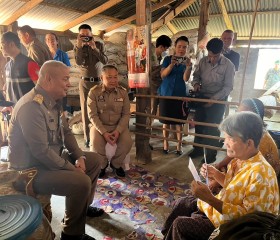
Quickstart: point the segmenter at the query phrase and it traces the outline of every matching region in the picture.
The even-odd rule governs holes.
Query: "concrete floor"
[[[176,147],[176,143],[170,142],[170,150],[169,154],[163,154],[162,150],[163,148],[162,140],[158,139],[151,139],[150,142],[154,149],[152,152],[152,162],[148,164],[142,162],[138,162],[135,157],[136,155],[136,150],[134,144],[130,153],[131,157],[131,163],[142,167],[151,172],[155,172],[181,180],[181,182],[190,183],[193,179],[193,178],[187,166],[188,162],[188,154],[191,150],[192,146],[183,145],[182,150],[184,151],[183,155],[179,156],[175,154]],[[115,239],[123,239],[128,234],[133,231],[135,227],[131,221],[127,217],[111,213],[98,218],[89,219],[86,226],[86,232],[98,240],[106,239],[103,236],[111,236]],[[55,238],[59,240],[60,230],[60,222],[63,217],[64,209],[64,197],[52,196],[53,217],[52,226],[57,237]],[[273,121],[280,118],[278,113],[272,120],[272,122],[268,122],[268,128],[270,129],[279,130],[279,123]],[[165,219],[170,209],[163,209],[157,217]],[[135,137],[133,133],[136,127],[132,124],[135,122],[135,118],[131,118],[130,124],[130,128],[133,138]],[[79,144],[83,149],[83,139],[81,135],[76,135]],[[217,159],[221,160],[225,154],[224,152],[219,152]],[[200,159],[193,159],[197,169],[200,163]],[[192,141],[193,137],[189,136],[184,136],[184,140]],[[154,124],[156,126],[162,126],[157,120]],[[162,136],[161,130],[155,132]],[[154,211],[158,211],[158,209],[154,209]]]

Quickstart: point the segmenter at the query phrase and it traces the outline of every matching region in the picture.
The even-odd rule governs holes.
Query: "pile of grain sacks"
[[[107,41],[104,41],[99,38],[95,36],[94,39],[103,43],[105,48],[105,53],[108,58],[108,64],[114,65],[118,68],[119,72],[119,81],[122,86],[128,88],[127,74],[126,45],[126,33],[119,32],[121,33],[115,33],[108,37]],[[71,64],[70,71],[70,80],[71,86],[68,90],[68,95],[79,95],[79,82],[81,79],[81,75],[79,67],[76,63],[73,49],[67,52]],[[72,39],[74,40],[70,40],[74,47],[76,44],[76,39]]]

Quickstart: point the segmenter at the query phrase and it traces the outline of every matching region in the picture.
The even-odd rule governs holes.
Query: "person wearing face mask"
[[[215,100],[226,101],[228,96],[233,89],[233,83],[235,72],[234,64],[228,59],[222,55],[223,45],[222,39],[214,38],[207,43],[208,56],[201,59],[193,74],[193,78],[192,85],[195,93],[199,93],[200,98]],[[201,122],[218,124],[222,121],[225,110],[225,104],[207,103],[205,104],[199,104],[195,112],[194,121]],[[195,125],[195,133],[214,136],[220,136],[218,128],[199,125]],[[218,139],[203,138],[195,136],[194,143],[209,145],[217,147],[221,145]],[[207,163],[215,162],[217,150],[207,149],[206,152],[206,159]],[[189,156],[195,158],[203,155],[203,148],[195,146]]]
[[[166,57],[165,58],[162,64],[162,68],[161,73],[162,82],[158,90],[159,96],[169,96],[186,97],[188,94],[188,89],[186,83],[189,79],[191,72],[192,68],[192,64],[189,58],[185,58],[189,42],[188,38],[184,36],[180,36],[175,42],[175,51],[174,55]],[[184,103],[180,100],[160,99],[159,110],[160,108],[160,116],[179,119],[186,119],[187,117],[186,113],[182,110]],[[183,125],[177,122],[160,119],[160,122],[163,123],[163,137],[168,138],[169,134],[169,129],[173,128],[177,131],[176,136],[177,140],[179,141],[177,145],[176,152],[177,155],[182,155],[181,143],[182,139],[182,133]],[[163,152],[168,155],[169,152],[169,144],[166,138],[163,143]]]

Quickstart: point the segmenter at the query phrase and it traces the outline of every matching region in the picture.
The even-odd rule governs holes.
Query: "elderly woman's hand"
[[[208,164],[203,164],[200,170],[200,174],[205,178],[209,177],[207,178],[210,180],[215,180],[222,186],[223,186],[224,178],[224,173],[221,172],[212,165]]]
[[[193,180],[191,184],[191,190],[193,195],[198,198],[206,202],[213,197],[213,196],[210,190],[207,185],[201,182]]]

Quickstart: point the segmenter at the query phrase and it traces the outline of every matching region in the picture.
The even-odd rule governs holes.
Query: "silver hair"
[[[232,137],[239,137],[241,138],[243,142],[245,142],[250,139],[253,140],[255,147],[257,148],[263,135],[264,129],[263,122],[259,115],[256,114],[252,112],[248,112],[244,111],[246,112],[241,112],[233,114],[224,119],[222,123],[220,124],[219,129],[227,134]]]

